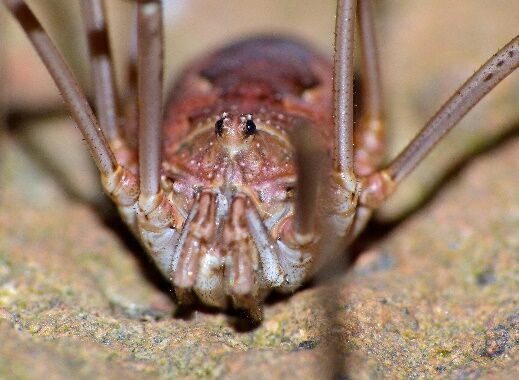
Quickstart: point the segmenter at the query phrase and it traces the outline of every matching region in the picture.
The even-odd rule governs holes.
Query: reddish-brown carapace
[[[248,310],[254,318],[261,318],[261,303],[270,291],[290,292],[298,288],[324,263],[342,250],[363,228],[371,214],[394,190],[398,184],[478,101],[519,65],[519,37],[515,37],[473,74],[429,121],[398,157],[381,169],[380,162],[383,152],[382,99],[370,0],[338,0],[334,62],[298,42],[278,37],[260,37],[243,40],[211,53],[192,64],[175,86],[163,112],[162,99],[162,56],[163,46],[162,5],[160,0],[137,0],[137,48],[135,96],[129,100],[123,129],[119,127],[118,103],[102,0],[83,0],[95,89],[97,118],[91,110],[74,77],[37,20],[23,0],[4,0],[5,4],[22,25],[58,86],[87,144],[100,172],[104,188],[116,204],[124,220],[139,239],[165,277],[169,279],[180,302],[188,302],[195,296],[208,305],[224,308],[231,306]],[[362,110],[354,129],[353,110],[353,64],[355,19],[358,20],[361,50]]]
[[[231,299],[236,306],[254,309],[273,287],[281,291],[292,291],[301,285],[311,272],[317,240],[311,237],[303,248],[296,240],[294,225],[294,194],[296,186],[296,154],[293,144],[294,129],[301,128],[316,138],[330,154],[333,148],[333,114],[332,65],[329,60],[300,43],[281,38],[257,37],[238,42],[202,58],[185,72],[173,90],[166,107],[166,116],[163,128],[162,190],[175,206],[175,234],[160,249],[163,253],[159,266],[175,285],[177,296],[183,298],[193,292],[206,304],[224,308]],[[156,235],[141,226],[141,234],[152,253],[157,251]],[[136,172],[138,163],[125,161],[122,155],[119,160]],[[311,160],[326,160],[325,155],[318,155]]]
[[[294,290],[307,278],[313,259],[313,252],[301,248],[294,241],[294,193],[296,186],[296,172],[295,153],[291,138],[294,128],[304,128],[302,122],[314,129],[314,135],[327,144],[327,151],[332,151],[333,129],[332,65],[328,60],[299,43],[280,38],[260,37],[238,42],[203,58],[186,72],[173,91],[173,96],[167,107],[163,149],[163,176],[176,205],[180,205],[185,218],[193,207],[194,191],[200,191],[198,208],[184,239],[179,240],[184,250],[172,259],[173,282],[177,287],[190,288],[206,303],[223,306],[229,294],[241,305],[251,297],[256,301],[266,295],[265,289]]]

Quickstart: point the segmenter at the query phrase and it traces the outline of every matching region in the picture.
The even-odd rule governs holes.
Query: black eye
[[[249,136],[255,133],[256,131],[256,126],[253,120],[251,119],[247,119],[246,121],[245,128],[245,132],[246,136]]]
[[[224,123],[224,119],[222,118],[217,121],[216,120],[215,127],[215,131],[218,136],[222,136]]]

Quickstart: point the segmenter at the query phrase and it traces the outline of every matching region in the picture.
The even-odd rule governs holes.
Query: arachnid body
[[[5,0],[8,6],[26,29],[56,80],[87,142],[102,175],[104,188],[114,200],[126,222],[139,238],[164,275],[170,279],[180,300],[189,300],[194,293],[205,303],[223,308],[231,304],[256,314],[263,299],[270,290],[292,291],[313,275],[320,265],[354,238],[363,227],[372,211],[393,191],[397,184],[465,113],[519,64],[519,49],[517,37],[487,62],[430,121],[419,136],[387,167],[378,172],[383,150],[383,130],[375,46],[368,3],[362,0],[358,6],[363,52],[365,85],[363,114],[354,132],[353,125],[353,33],[356,10],[355,1],[339,1],[335,65],[299,43],[282,39],[260,38],[237,43],[204,58],[190,68],[174,89],[165,110],[166,118],[162,122],[162,18],[160,1],[139,1],[139,37],[137,101],[139,136],[121,132],[115,122],[115,91],[111,85],[110,57],[100,1],[85,1],[95,79],[98,116],[103,133],[73,79],[23,2]]]

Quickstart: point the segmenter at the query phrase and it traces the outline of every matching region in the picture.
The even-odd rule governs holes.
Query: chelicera
[[[282,38],[260,37],[244,40],[209,54],[194,63],[178,81],[163,111],[162,56],[163,47],[162,4],[158,0],[136,1],[138,39],[136,96],[129,108],[135,107],[138,121],[126,116],[125,124],[138,123],[138,132],[120,126],[111,57],[102,0],[83,0],[95,87],[97,118],[93,113],[68,67],[26,4],[20,0],[3,1],[24,28],[59,88],[100,172],[104,188],[116,204],[123,219],[139,239],[165,277],[169,279],[180,302],[190,302],[195,296],[210,306],[245,308],[253,317],[260,318],[262,301],[270,291],[292,292],[313,276],[320,267],[344,249],[362,230],[372,213],[455,124],[486,94],[519,65],[519,37],[515,37],[475,72],[430,120],[414,140],[388,166],[380,167],[384,150],[381,90],[370,1],[338,0],[334,64],[302,43]],[[362,68],[362,113],[354,128],[353,101],[353,45],[356,18],[359,24]]]

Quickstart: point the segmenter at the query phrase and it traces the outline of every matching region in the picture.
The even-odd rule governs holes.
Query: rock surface
[[[460,129],[404,186],[384,212],[354,250],[361,254],[351,270],[341,272],[331,281],[306,288],[293,296],[269,302],[262,325],[251,326],[238,315],[227,315],[203,309],[187,312],[177,309],[165,285],[136,244],[111,216],[109,207],[96,196],[97,182],[76,130],[64,119],[40,120],[30,127],[9,135],[3,143],[0,182],[0,378],[126,378],[325,378],[338,373],[344,378],[416,378],[420,377],[475,378],[513,378],[519,371],[519,176],[519,141],[517,134],[519,87],[516,73]],[[457,70],[443,70],[440,88],[428,93],[424,88],[423,72],[436,72],[417,58],[416,65],[424,70],[387,79],[387,86],[397,94],[388,98],[391,124],[399,133],[392,138],[391,153],[400,148],[412,132],[412,126],[419,126],[449,92],[470,72],[487,55],[477,52]],[[436,20],[433,9],[426,12],[403,2],[398,11],[389,9],[381,24],[390,45],[383,47],[399,57],[387,62],[388,69],[398,73],[406,59],[391,25],[414,21],[424,29],[422,43],[427,40],[427,29],[418,21]],[[441,181],[433,196],[426,196],[427,190],[451,164],[468,156],[467,160]],[[414,41],[407,49],[421,45],[418,31]],[[502,141],[486,144],[504,134]],[[444,62],[457,61],[451,55]]]

